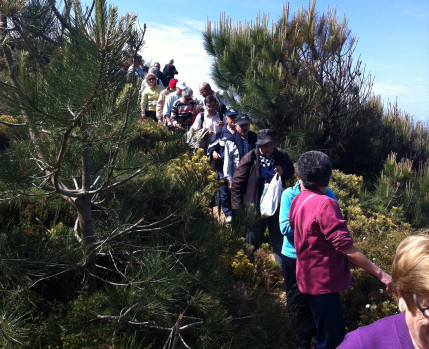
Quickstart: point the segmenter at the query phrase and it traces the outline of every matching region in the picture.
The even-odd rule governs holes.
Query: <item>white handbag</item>
[[[269,217],[274,215],[276,211],[279,206],[283,189],[282,186],[281,178],[279,175],[275,174],[270,183],[264,189],[261,199],[260,204],[260,212],[262,217]]]

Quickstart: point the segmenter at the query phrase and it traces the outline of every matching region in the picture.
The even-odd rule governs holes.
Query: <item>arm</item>
[[[249,158],[248,158],[246,153],[246,156],[242,158],[234,174],[231,185],[231,198],[232,210],[239,210],[243,203],[243,197],[247,183],[250,171],[253,161]]]
[[[292,238],[293,240],[293,232],[290,226],[289,217],[289,212],[292,201],[294,197],[293,194],[293,188],[289,187],[283,192],[281,200],[279,215],[280,230],[282,234],[286,236],[288,238]]]
[[[282,181],[284,185],[284,181],[289,179],[292,178],[292,177],[294,173],[294,168],[293,164],[289,158],[289,157],[286,152],[282,151],[281,152],[282,156],[282,160],[280,164],[282,168],[282,172],[281,177],[282,175]]]
[[[159,96],[158,100],[156,104],[156,115],[158,120],[161,121],[163,120],[163,114],[162,112],[165,99],[165,93],[166,92],[162,91]]]
[[[169,120],[171,112],[171,108],[173,103],[172,100],[171,95],[168,95],[166,98],[165,105],[164,103],[163,113],[164,119],[168,119]]]
[[[392,280],[391,276],[382,270],[368,259],[360,250],[353,245],[349,248],[343,251],[341,251],[346,258],[354,265],[363,269],[375,277],[386,286],[386,292],[391,293],[393,292]]]
[[[231,183],[234,173],[235,168],[234,159],[235,144],[234,143],[230,141],[226,141],[225,143],[224,152],[224,159],[223,172],[225,177],[229,182],[229,188],[231,188]]]
[[[386,291],[390,294],[393,290],[393,288],[391,276],[386,273],[370,261],[368,259],[362,252],[353,245],[353,241],[350,236],[347,226],[337,202],[330,198],[327,198],[323,204],[319,212],[319,225],[323,234],[325,235],[326,240],[330,242],[336,250],[341,252],[352,264],[363,269],[368,272],[386,285]]]
[[[212,160],[218,160],[219,146],[220,139],[221,135],[221,131],[217,132],[214,139],[210,144],[207,151],[207,156]]]
[[[141,116],[144,120],[146,116],[145,117],[146,106],[148,102],[148,94],[146,89],[145,89],[142,94],[141,103]]]
[[[176,126],[178,122],[177,123],[176,118],[178,114],[177,101],[172,105],[170,115],[170,120],[173,126]]]

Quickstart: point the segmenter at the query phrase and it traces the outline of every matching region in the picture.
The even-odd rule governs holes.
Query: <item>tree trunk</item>
[[[77,209],[80,231],[83,238],[83,249],[87,254],[85,266],[85,271],[88,278],[88,291],[90,294],[96,292],[96,280],[95,253],[92,249],[92,247],[95,242],[95,234],[93,222],[91,200],[92,202],[92,195],[86,194],[74,200]],[[83,140],[84,146],[81,153],[82,173],[82,190],[86,193],[90,190],[91,182],[90,162],[89,161],[90,156],[89,151],[89,138],[85,126],[82,126],[83,132]]]

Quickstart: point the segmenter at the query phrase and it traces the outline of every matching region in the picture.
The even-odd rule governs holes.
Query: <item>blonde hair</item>
[[[398,246],[392,268],[392,278],[396,293],[404,298],[408,307],[413,307],[412,294],[429,294],[429,236],[417,235],[413,235],[404,239]]]
[[[146,83],[149,83],[148,79],[152,77],[155,78],[155,83],[156,81],[156,75],[152,73],[148,73],[145,79]]]

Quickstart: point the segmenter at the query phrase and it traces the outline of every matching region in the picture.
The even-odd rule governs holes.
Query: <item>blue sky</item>
[[[359,56],[365,66],[365,71],[374,77],[373,93],[380,96],[385,105],[397,101],[399,108],[414,118],[415,121],[422,120],[429,125],[429,0],[359,0],[348,0],[338,1],[320,0],[316,2],[317,12],[325,12],[330,8],[336,8],[337,16],[341,21],[346,16],[349,28],[358,39],[355,55],[355,59]],[[258,13],[266,13],[272,21],[276,22],[281,16],[282,9],[286,2],[274,0],[259,1],[249,0],[228,1],[224,0],[208,1],[171,1],[157,0],[151,1],[109,0],[109,3],[117,5],[120,13],[136,12],[139,22],[147,24],[146,45],[142,53],[144,60],[152,62],[159,61],[162,67],[170,58],[174,58],[176,67],[179,72],[178,79],[184,81],[194,89],[194,94],[198,94],[198,86],[200,82],[207,81],[212,83],[210,76],[210,59],[203,48],[202,33],[206,26],[207,20],[218,22],[222,12],[234,23],[255,20]],[[308,1],[289,1],[290,14],[303,7],[308,8]]]

